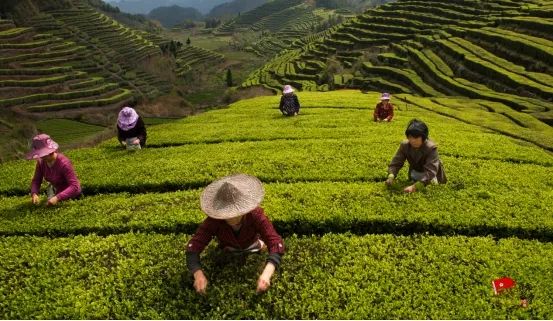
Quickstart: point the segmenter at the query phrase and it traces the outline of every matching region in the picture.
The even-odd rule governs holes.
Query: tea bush
[[[129,319],[138,318],[161,319],[325,319],[329,318],[358,319],[418,318],[423,319],[547,319],[552,317],[553,293],[551,287],[550,259],[553,249],[550,243],[512,239],[497,240],[486,238],[375,235],[362,236],[328,234],[321,237],[290,237],[286,239],[287,252],[267,294],[255,295],[256,280],[265,258],[261,254],[222,262],[213,246],[204,255],[205,270],[209,280],[208,293],[204,298],[195,293],[184,263],[184,246],[189,237],[181,234],[138,234],[130,233],[106,237],[92,235],[53,239],[37,237],[9,237],[0,239],[1,250],[0,275],[3,281],[0,287],[0,316],[7,319],[43,318],[48,319],[70,318],[75,319]],[[516,289],[507,295],[497,297],[492,295],[491,280],[505,275],[513,276],[519,283]],[[528,296],[531,306],[526,309],[518,307],[520,294]]]

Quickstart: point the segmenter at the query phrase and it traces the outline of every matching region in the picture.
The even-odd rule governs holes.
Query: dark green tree
[[[169,44],[169,49],[171,53],[175,56],[177,50],[176,45],[174,41],[171,41]]]
[[[232,73],[230,69],[231,68],[227,69],[226,76],[226,82],[228,87],[232,87],[233,85]]]

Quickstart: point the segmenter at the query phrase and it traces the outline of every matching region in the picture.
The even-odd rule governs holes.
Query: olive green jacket
[[[409,162],[409,173],[413,170],[425,173],[425,177],[421,180],[426,186],[435,178],[437,178],[439,184],[445,184],[447,180],[442,163],[439,157],[436,144],[428,138],[419,149],[414,149],[407,140],[403,141],[392,160],[387,171],[396,177],[406,160]]]

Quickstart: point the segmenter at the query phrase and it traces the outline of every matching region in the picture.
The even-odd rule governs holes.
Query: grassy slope
[[[66,119],[50,119],[37,122],[37,127],[40,132],[48,133],[54,140],[63,146],[69,144],[75,143],[83,140],[101,132],[106,128],[103,127]]]
[[[371,120],[372,107],[379,94],[340,91],[328,93],[299,93],[303,112],[298,118],[281,118],[277,110],[278,97],[264,97],[236,103],[227,108],[151,128],[148,139],[154,147],[133,155],[114,148],[117,142],[110,140],[96,148],[69,151],[87,195],[83,200],[65,203],[54,209],[32,208],[25,194],[33,164],[29,162],[12,162],[1,165],[0,193],[15,192],[21,196],[3,196],[0,204],[1,236],[0,278],[8,281],[0,289],[0,315],[6,318],[56,317],[93,318],[487,318],[552,318],[551,266],[553,156],[535,144],[511,138],[483,126],[485,122],[473,124],[412,105],[401,105],[395,123],[375,125]],[[211,250],[204,261],[212,281],[208,298],[198,298],[193,292],[184,265],[183,245],[203,216],[198,209],[199,188],[218,176],[244,171],[259,176],[265,183],[267,194],[263,207],[285,237],[289,250],[273,289],[265,296],[255,297],[253,287],[262,258],[253,257],[240,267],[216,267]],[[388,190],[383,186],[387,164],[403,136],[405,122],[418,116],[429,123],[432,138],[437,142],[451,183],[406,196],[395,188]],[[506,274],[517,279],[520,287],[505,296],[493,297],[489,281]],[[471,108],[464,114],[469,118],[484,102],[460,101]],[[499,124],[496,113],[478,114],[480,120]],[[517,308],[520,294],[530,297],[530,309]],[[409,97],[424,106],[431,100]],[[120,234],[102,238],[89,233]],[[406,234],[362,236],[366,233]],[[399,185],[406,185],[404,169]],[[503,126],[512,126],[506,117]]]

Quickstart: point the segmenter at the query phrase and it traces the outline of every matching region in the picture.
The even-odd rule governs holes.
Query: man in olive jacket
[[[417,119],[413,119],[409,123],[405,133],[407,140],[403,141],[392,160],[388,169],[389,176],[386,182],[390,186],[394,181],[406,160],[409,162],[409,178],[416,183],[405,188],[404,191],[408,193],[416,192],[417,188],[431,184],[445,184],[447,180],[442,163],[439,157],[436,144],[428,138],[429,131],[427,125],[423,122]]]

